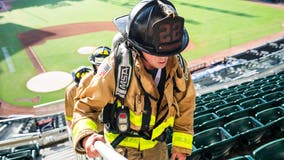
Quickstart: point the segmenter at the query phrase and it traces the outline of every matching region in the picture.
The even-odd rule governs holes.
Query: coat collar
[[[145,91],[146,92],[155,98],[159,99],[159,93],[154,81],[152,78],[151,74],[148,73],[145,68],[142,62],[142,60],[140,56],[137,56],[137,59],[134,61],[135,65],[135,73],[137,77],[137,80],[140,80],[141,84]],[[165,84],[170,83],[167,81],[172,80],[172,79],[178,67],[178,58],[177,60],[176,56],[171,56],[170,58],[169,56],[168,62],[166,66],[166,80]]]

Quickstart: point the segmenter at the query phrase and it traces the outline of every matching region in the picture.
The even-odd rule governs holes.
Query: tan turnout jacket
[[[174,117],[174,121],[173,132],[180,133],[193,137],[193,117],[195,106],[195,98],[196,94],[190,74],[184,74],[176,56],[171,56],[168,61],[166,68],[166,78],[164,92],[159,111],[157,108],[157,101],[159,98],[159,93],[155,83],[150,74],[145,69],[139,56],[132,70],[132,76],[131,81],[125,100],[125,105],[137,116],[142,115],[144,104],[144,95],[138,80],[140,80],[145,92],[153,96],[156,100],[150,98],[151,104],[151,114],[156,118],[155,122],[165,116],[165,121],[170,117]],[[97,74],[92,79],[89,86],[80,91],[80,94],[77,95],[77,101],[75,105],[73,123],[73,134],[74,146],[77,152],[81,153],[85,152],[81,145],[81,140],[85,137],[98,131],[97,123],[99,113],[108,103],[113,104],[116,98],[115,96],[114,98],[115,84],[114,54],[111,54],[100,66]],[[178,152],[191,154],[191,148],[172,145],[172,152]],[[131,122],[130,128],[138,131],[141,128]],[[153,129],[153,125],[150,125],[150,129]],[[185,67],[187,64],[184,59]],[[193,144],[187,144],[191,146]]]

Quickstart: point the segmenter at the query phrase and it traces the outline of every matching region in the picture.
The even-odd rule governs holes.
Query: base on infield
[[[86,47],[82,47],[77,50],[78,53],[81,54],[91,54],[95,51],[96,47],[90,46],[84,46]]]
[[[72,78],[71,74],[65,72],[59,71],[53,71],[51,72],[47,72],[39,74],[36,76],[32,78],[27,82],[26,87],[30,90],[36,92],[50,92],[54,91],[59,90],[66,87],[66,86],[72,82]]]

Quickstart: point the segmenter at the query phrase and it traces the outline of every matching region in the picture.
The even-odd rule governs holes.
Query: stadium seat
[[[279,85],[275,84],[263,84],[260,89],[264,91],[264,92],[267,91],[272,92],[276,90],[276,88],[281,87]]]
[[[201,131],[209,129],[215,127],[223,127],[223,125],[224,125],[226,121],[226,117],[221,117],[211,120],[207,121],[203,123],[197,127],[194,128],[195,133],[201,132]]]
[[[208,109],[206,107],[202,106],[196,106],[194,113],[194,115],[195,117],[201,114],[206,112],[206,110],[208,114],[210,111],[208,113]]]
[[[219,118],[215,113],[208,113],[203,115],[202,115],[194,118],[194,126],[197,126],[202,124],[208,121]]]
[[[211,102],[218,101],[222,98],[217,94],[213,94],[209,96],[205,96],[207,97],[203,98],[203,101],[207,102]]]
[[[13,152],[9,154],[8,154],[5,156],[7,160],[36,160],[36,157],[34,152],[36,151],[32,150],[25,150],[23,151]]]
[[[0,152],[0,156],[4,156],[12,152],[11,149],[1,149]]]
[[[250,116],[254,114],[252,114],[252,109],[244,109],[239,111],[238,111],[228,115],[227,117],[226,115],[226,122],[230,122],[230,121],[244,117]]]
[[[245,155],[243,156],[239,156],[228,159],[229,160],[254,160],[254,158],[250,155]]]
[[[266,102],[266,101],[261,98],[252,98],[254,99],[247,100],[243,102],[240,103],[240,106],[245,109],[252,108],[260,104],[262,104]]]
[[[261,90],[256,88],[253,89],[248,89],[243,92],[243,95],[247,97],[257,97],[258,94],[264,91]]]
[[[284,138],[280,138],[262,145],[254,150],[253,152],[253,156],[255,159],[256,160],[283,160],[284,158],[284,150],[283,152],[284,144]]]
[[[267,127],[267,131],[265,133],[264,137],[268,137],[277,135],[281,134],[281,133],[284,128],[282,127],[281,126],[281,119],[283,119],[284,117],[284,109],[281,107],[273,107],[275,108],[270,108],[259,112],[255,114],[256,119],[262,123]]]
[[[254,107],[252,109],[253,114],[255,114],[261,111],[272,108],[276,107],[281,106],[281,104],[277,102],[273,101],[269,101],[271,102],[266,102],[262,104],[257,105]]]
[[[278,101],[276,100],[284,97],[284,92],[280,91],[275,91],[277,92],[273,92],[263,96],[262,98],[268,102],[273,101]]]
[[[234,88],[235,91],[240,92],[241,92],[249,88],[250,86],[245,85],[241,84],[239,85],[238,85],[235,87]]]
[[[193,144],[197,149],[201,149],[202,156],[201,159],[215,159],[223,157],[229,154],[230,150],[234,145],[236,141],[236,138],[232,137],[223,127],[213,127],[215,128],[208,129],[198,133],[194,135]]]
[[[225,124],[224,125],[225,130],[229,132],[232,136],[238,137],[239,140],[239,144],[242,146],[249,146],[258,143],[261,139],[264,134],[265,130],[264,125],[262,124],[257,120],[253,117],[249,116],[247,117],[239,118]]]
[[[236,103],[240,100],[245,98],[247,97],[242,94],[233,94],[235,95],[231,95],[224,99],[226,102],[231,103]]]
[[[242,108],[238,105],[230,105],[232,106],[228,106],[224,108],[221,108],[215,111],[216,114],[220,117],[226,117],[230,115],[239,111],[243,110],[243,108]]]
[[[218,101],[214,101],[206,104],[205,106],[206,108],[215,110],[219,108],[221,106],[227,104],[227,102],[223,100],[216,100]]]
[[[275,108],[270,108],[259,112],[255,114],[256,119],[260,121],[261,123],[265,124],[265,125],[270,123],[280,118],[284,117],[284,109],[281,107],[273,107]]]
[[[12,147],[12,152],[18,152],[28,150],[34,150],[35,152],[35,156],[39,156],[40,152],[39,154],[40,150],[40,147],[38,143],[32,143],[30,144],[26,144],[14,147],[13,149]]]

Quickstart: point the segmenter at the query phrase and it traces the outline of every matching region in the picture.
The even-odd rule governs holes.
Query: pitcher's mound
[[[95,51],[96,47],[90,46],[84,46],[86,47],[82,47],[77,50],[79,54],[91,54]]]
[[[54,91],[59,90],[65,87],[72,82],[72,78],[71,74],[65,72],[59,71],[51,71],[53,72],[48,72],[42,73],[32,78],[28,81],[26,85],[29,90],[36,92],[50,92]]]

